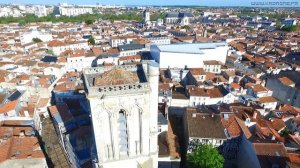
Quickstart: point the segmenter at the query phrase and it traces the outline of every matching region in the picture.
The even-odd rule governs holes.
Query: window
[[[128,143],[127,126],[127,120],[125,110],[121,109],[119,112],[118,125],[119,144],[120,155],[127,155],[128,153]]]

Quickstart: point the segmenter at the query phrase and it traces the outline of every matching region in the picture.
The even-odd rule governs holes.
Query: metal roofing
[[[57,57],[55,56],[46,56],[40,60],[43,62],[57,62]]]
[[[227,44],[225,43],[194,43],[192,44],[177,44],[165,45],[157,46],[160,51],[165,52],[171,52],[186,53],[199,54],[203,54],[203,51],[200,50],[210,49],[214,49],[221,46],[227,46]]]

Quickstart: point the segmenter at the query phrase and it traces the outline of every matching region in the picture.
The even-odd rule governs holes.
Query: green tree
[[[292,133],[291,129],[290,131],[287,127],[283,129],[280,133],[281,136],[284,137],[290,135],[288,134],[292,134]]]
[[[281,26],[281,21],[279,20],[276,21],[276,26]]]
[[[161,19],[165,19],[166,14],[164,13],[152,13],[150,16],[150,20],[153,21],[158,21],[156,20],[160,18]]]
[[[26,21],[24,20],[19,20],[18,22],[19,26],[23,26],[26,25]]]
[[[185,25],[180,28],[187,30],[188,30],[192,29],[187,25]]]
[[[35,43],[38,43],[43,41],[39,38],[34,38],[31,40]]]
[[[85,19],[85,24],[89,25],[93,24],[94,21],[91,19],[87,19],[86,21]]]
[[[113,21],[116,20],[133,20],[140,21],[143,19],[142,14],[138,13],[129,12],[122,14],[117,14],[110,12],[111,13],[98,14],[100,13],[90,14],[84,14],[76,16],[69,17],[67,16],[63,16],[57,17],[53,14],[50,14],[46,16],[42,17],[38,17],[32,14],[26,14],[25,16],[21,17],[0,17],[0,24],[19,23],[20,25],[24,25],[28,23],[43,22],[63,22],[65,23],[70,22],[74,23],[75,22],[80,22],[85,21],[86,24],[93,24],[94,21],[98,19],[109,20]]]
[[[220,154],[219,153],[217,149],[215,148],[210,144],[196,144],[196,146],[192,152],[187,155],[187,162],[188,168],[223,168],[224,159],[222,155]]]
[[[92,45],[95,45],[95,41],[94,37],[91,36],[88,40],[88,43]]]
[[[54,55],[54,54],[53,50],[46,50],[46,53],[50,55]]]
[[[285,26],[281,28],[282,31],[293,32],[291,31],[296,31],[297,30],[297,26],[295,25],[291,26]]]

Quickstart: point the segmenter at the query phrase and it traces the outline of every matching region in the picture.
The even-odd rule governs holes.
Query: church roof
[[[195,16],[191,13],[184,13],[178,12],[180,13],[176,12],[170,12],[172,13],[167,13],[166,18],[175,17],[181,18],[186,17],[193,17]]]
[[[108,85],[121,85],[128,84],[139,83],[139,79],[137,73],[135,72],[129,71],[125,71],[127,70],[119,68],[115,68],[108,71],[106,71],[97,78],[95,80],[95,85],[99,86]]]

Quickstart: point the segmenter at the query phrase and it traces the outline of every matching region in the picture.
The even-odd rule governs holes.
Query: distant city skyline
[[[64,3],[82,5],[94,5],[98,3],[104,5],[131,5],[144,6],[149,5],[162,6],[181,5],[202,6],[251,6],[256,7],[259,5],[253,5],[253,3],[267,3],[271,2],[272,3],[276,2],[293,3],[297,3],[297,5],[273,5],[275,6],[296,7],[300,4],[299,0],[241,0],[187,0],[184,1],[180,0],[167,1],[155,0],[142,0],[138,1],[134,0],[104,0],[100,1],[94,0],[87,0],[83,1],[77,0],[67,0],[63,1],[59,0],[54,0],[50,2],[49,1],[35,0],[13,0],[15,1],[7,0],[2,0],[1,4],[12,4],[10,3],[19,4],[45,4],[54,5],[60,3]],[[274,6],[272,5],[263,5],[266,6]]]

